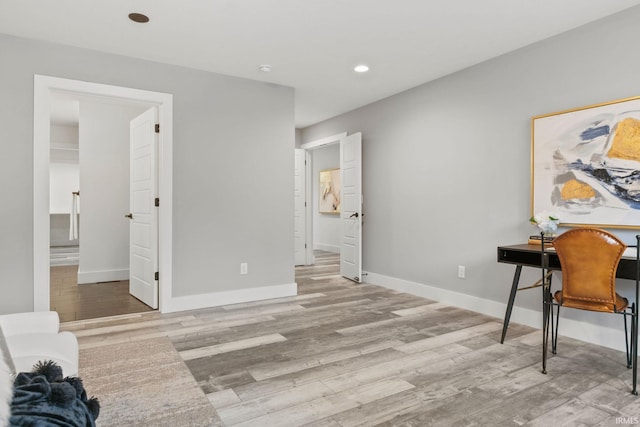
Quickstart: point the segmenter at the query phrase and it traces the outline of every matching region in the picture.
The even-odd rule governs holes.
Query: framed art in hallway
[[[563,226],[580,226],[589,225],[613,228],[640,228],[640,96],[533,117],[531,125],[531,213],[547,211],[557,214]]]
[[[341,190],[340,169],[334,169],[322,170],[319,174],[319,212],[329,214],[340,214],[340,194]]]

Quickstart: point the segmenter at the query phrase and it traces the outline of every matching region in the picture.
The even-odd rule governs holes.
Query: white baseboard
[[[226,291],[172,298],[167,304],[165,309],[163,309],[163,313],[183,311],[204,308],[248,302],[276,298],[293,296],[297,295],[297,283],[250,288],[230,291]]]
[[[80,284],[117,281],[125,280],[129,280],[129,269],[120,269],[118,270],[112,270],[90,271],[79,271],[77,275],[77,283]]]
[[[401,292],[407,293],[498,318],[502,322],[505,316],[506,304],[440,288],[433,286],[391,277],[370,272],[366,273],[365,282]],[[608,328],[592,323],[578,321],[561,317],[559,325],[559,335],[569,337],[621,351],[625,351],[624,338],[624,332],[622,328],[622,320],[620,329]],[[542,328],[542,312],[513,305],[510,323],[517,323],[540,329]],[[509,295],[504,295],[506,300]],[[508,330],[506,340],[509,335]]]
[[[335,253],[340,253],[340,246],[318,243],[314,243],[314,249],[316,250],[320,250]]]

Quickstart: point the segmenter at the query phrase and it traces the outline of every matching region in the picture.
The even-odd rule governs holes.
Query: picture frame
[[[559,218],[561,226],[594,226],[606,228],[640,229],[640,96],[532,117],[531,122],[531,215],[544,211],[550,212]]]
[[[318,205],[319,213],[326,214],[340,214],[340,196],[341,188],[340,171],[339,167],[334,169],[330,169],[319,171],[319,196]]]

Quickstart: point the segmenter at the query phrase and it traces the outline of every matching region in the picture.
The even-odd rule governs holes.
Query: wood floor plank
[[[459,421],[460,425],[488,426],[511,425],[525,425],[530,421],[569,402],[572,396],[579,390],[593,386],[593,380],[584,378],[576,380],[572,375],[565,374],[534,387],[526,389],[517,394],[513,394],[504,398],[496,398],[484,407],[469,413]]]
[[[258,381],[276,377],[308,369],[312,367],[321,366],[372,353],[391,348],[396,348],[402,344],[400,341],[388,340],[381,341],[377,340],[372,342],[355,346],[351,346],[347,349],[340,349],[322,353],[316,354],[302,358],[298,358],[285,364],[277,363],[266,366],[262,366],[249,369],[250,374]]]
[[[450,360],[452,356],[462,349],[453,345],[440,352],[435,352],[429,351],[413,354],[406,355],[395,359],[359,369],[350,371],[322,381],[334,391],[340,391],[355,387],[389,377],[402,375],[404,373],[411,372],[434,363],[441,360]]]
[[[256,418],[297,405],[333,394],[333,391],[318,381],[300,385],[296,387],[248,401],[242,401],[234,405],[223,407],[218,410],[218,414],[227,425],[232,425]]]
[[[628,420],[633,420],[638,418],[640,413],[640,399],[635,398],[630,404],[625,406],[620,409],[619,413],[614,414],[615,419],[621,418]],[[597,425],[600,427],[605,424],[601,423]],[[623,423],[621,419],[618,424],[619,425]]]
[[[605,420],[611,420],[611,415],[608,413],[592,406],[576,398],[563,405],[532,420],[528,421],[527,425],[534,427],[546,427],[550,425],[555,425],[559,419],[563,420],[563,425],[584,425],[588,423],[599,423]]]
[[[490,323],[484,323],[455,331],[413,342],[396,347],[399,351],[411,354],[461,341],[485,333],[497,331],[502,329],[502,325],[497,322],[492,322]]]
[[[389,379],[365,385],[339,393],[320,398],[310,400],[301,404],[290,406],[285,409],[257,417],[247,421],[231,425],[240,426],[254,426],[259,425],[276,426],[298,426],[339,413],[346,410],[413,388],[411,384],[401,380]]]
[[[178,323],[196,319],[192,316],[187,316],[178,318],[164,319],[160,318],[156,320],[151,320],[144,322],[130,323],[117,325],[98,327],[96,328],[73,331],[77,337],[82,337],[99,335],[110,334],[116,332],[120,332],[144,329],[145,328],[150,328]]]
[[[206,395],[211,404],[218,410],[225,407],[236,404],[241,402],[241,401],[232,389],[228,387],[228,389],[221,390],[216,392],[210,393]]]
[[[271,334],[268,335],[230,342],[188,350],[181,351],[180,354],[183,360],[190,360],[208,356],[236,351],[242,349],[247,349],[278,342],[285,341],[285,337],[279,334]]]
[[[395,394],[386,398],[360,405],[352,409],[346,410],[332,416],[331,419],[338,423],[341,427],[365,427],[379,425],[403,414],[409,413],[425,405],[425,402],[422,397],[414,392],[415,388],[407,391]]]
[[[389,349],[363,355],[357,358],[348,359],[338,362],[311,368],[305,370],[260,381],[244,384],[234,389],[238,395],[243,400],[250,400],[264,395],[294,387],[303,383],[322,380],[326,383],[327,379],[333,378],[358,369],[364,367],[377,365],[383,362],[391,362],[398,359],[401,353],[393,349]]]

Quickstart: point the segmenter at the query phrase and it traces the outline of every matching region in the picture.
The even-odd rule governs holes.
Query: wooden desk
[[[497,261],[501,263],[507,263],[516,265],[512,286],[506,310],[503,326],[501,341],[503,343],[506,335],[516,293],[518,290],[521,271],[523,266],[541,268],[541,249],[538,245],[520,244],[519,245],[501,246],[497,248]],[[636,280],[636,262],[635,258],[622,257],[617,270],[616,277],[625,279]],[[546,264],[550,270],[560,270],[560,263],[558,257],[552,250],[544,254],[547,257]],[[527,289],[532,287],[522,288]]]

